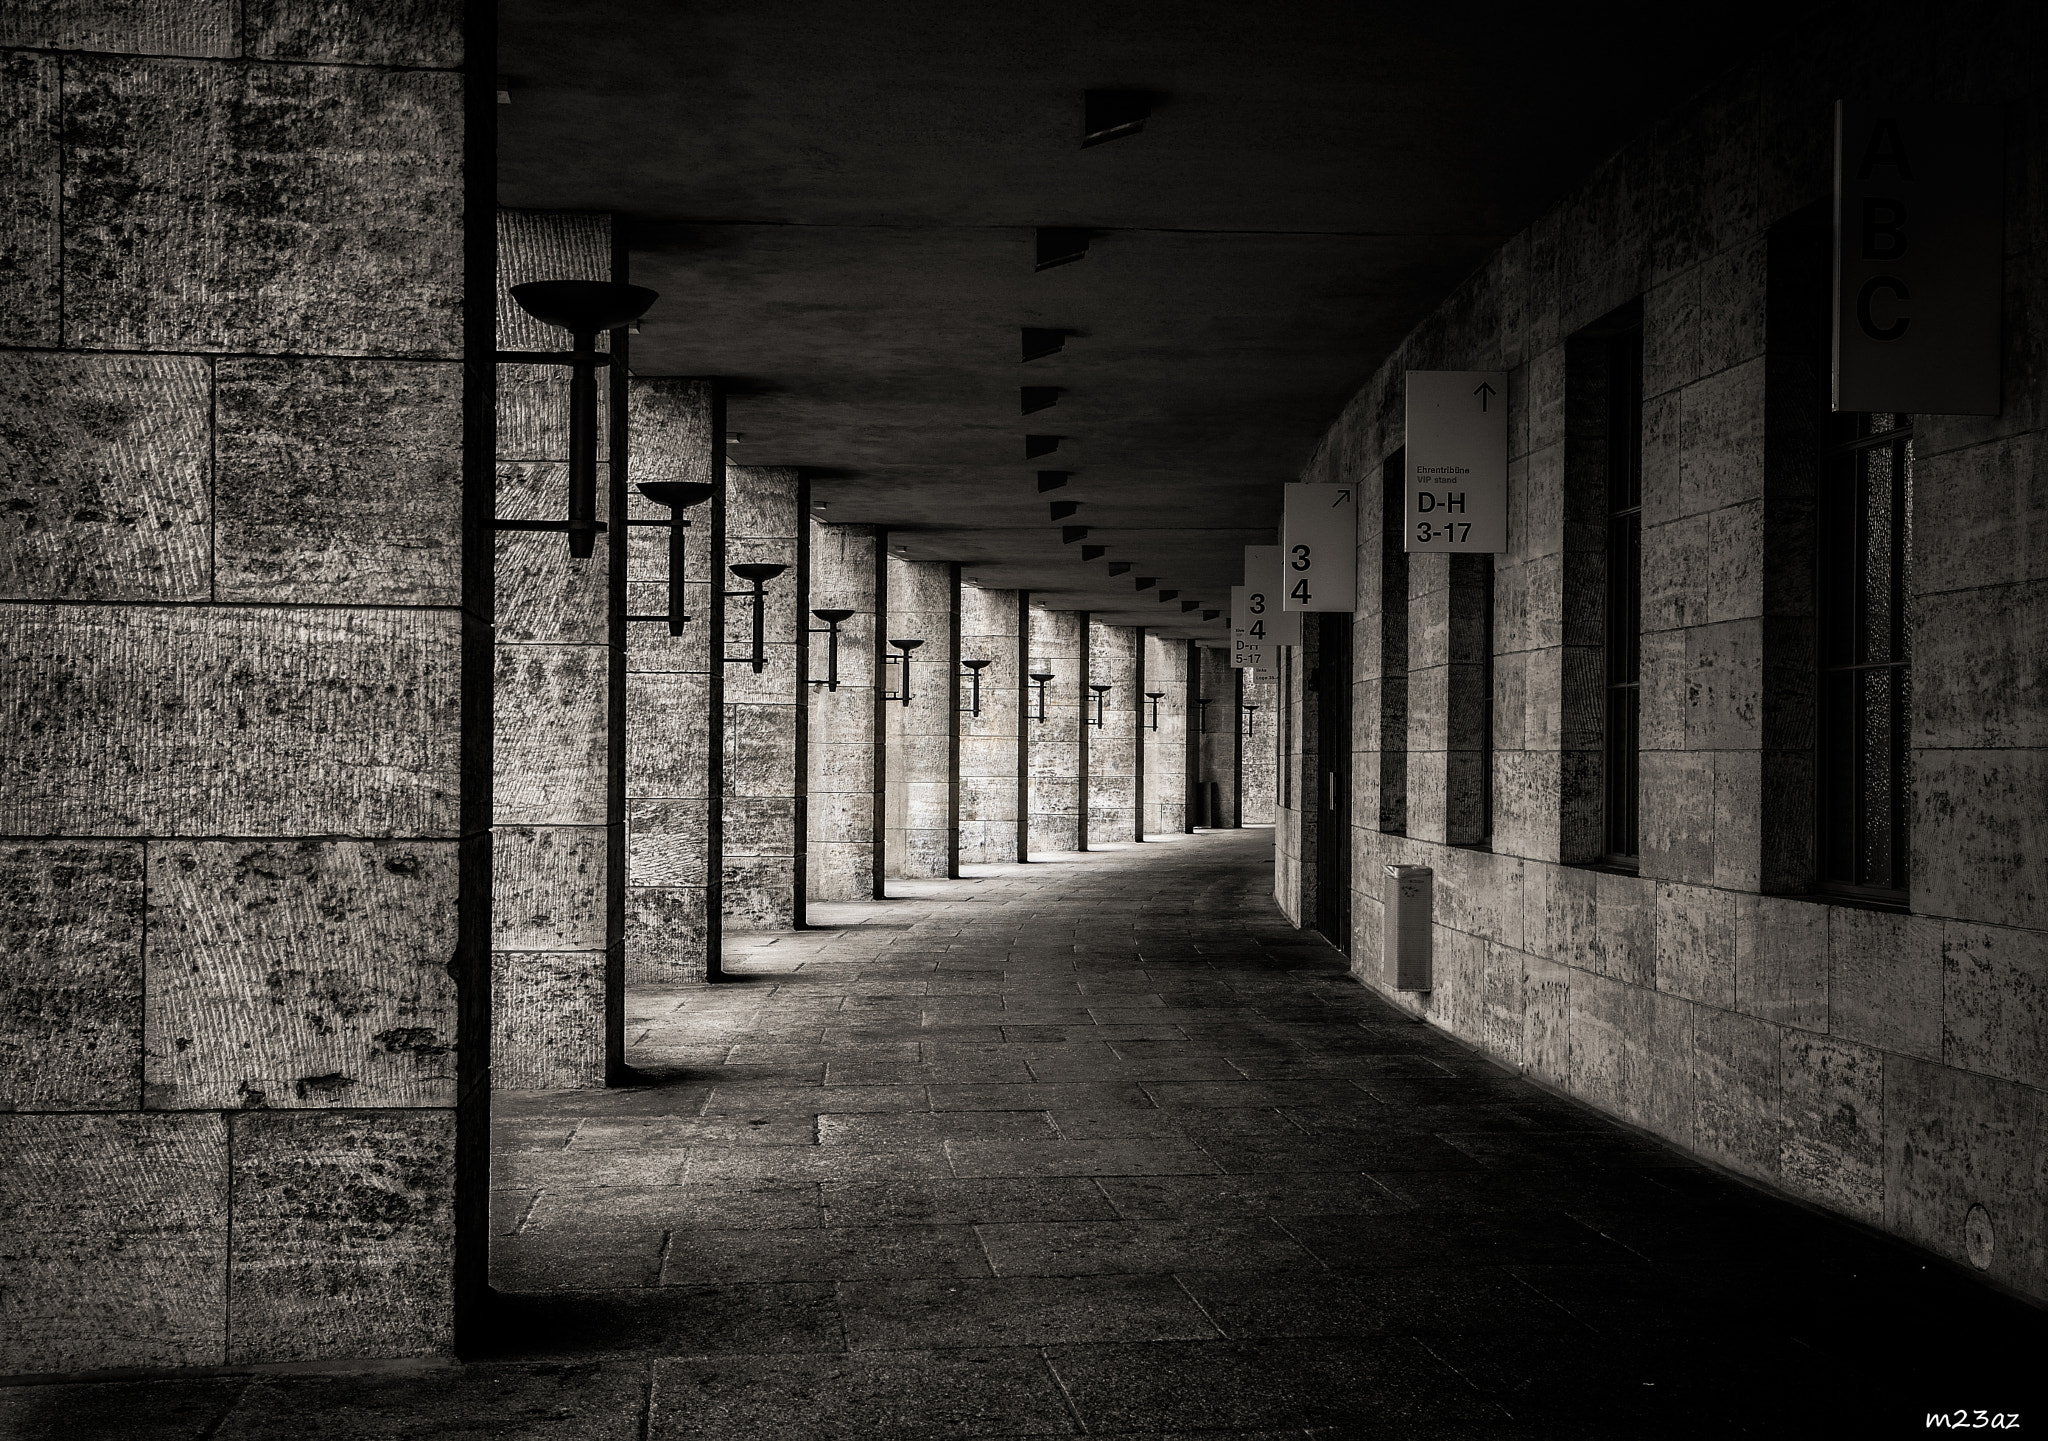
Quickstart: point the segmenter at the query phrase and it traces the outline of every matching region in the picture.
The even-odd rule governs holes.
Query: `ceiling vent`
[[[1067,502],[1055,502],[1050,504],[1050,519],[1055,522],[1063,520],[1077,513],[1082,503],[1069,501]]]
[[[1157,578],[1149,577],[1138,577],[1135,581],[1135,589],[1140,591],[1154,587],[1157,583]]]
[[[1141,132],[1152,111],[1154,98],[1149,92],[1132,90],[1091,89],[1084,91],[1082,148],[1085,148]]]
[[[1051,454],[1058,450],[1063,437],[1058,435],[1036,434],[1027,434],[1024,438],[1025,460],[1031,460]]]
[[[1119,562],[1112,562],[1107,568],[1110,576],[1118,576],[1129,572],[1132,567],[1131,563]]]
[[[1021,414],[1029,414],[1050,408],[1056,404],[1061,393],[1059,387],[1041,386],[1028,386],[1020,388],[1021,406]]]
[[[1022,327],[1021,331],[1022,343],[1022,362],[1028,362],[1062,352],[1064,341],[1071,332],[1065,329]]]
[[[1035,230],[1035,271],[1043,271],[1086,258],[1092,233],[1085,229],[1058,227],[1040,227]]]
[[[1083,562],[1090,562],[1106,554],[1108,547],[1104,545],[1083,545],[1081,552]]]
[[[1037,472],[1037,487],[1040,494],[1065,486],[1072,475],[1071,471],[1047,470]]]
[[[1063,544],[1071,544],[1079,540],[1083,540],[1089,534],[1086,526],[1064,526],[1062,530],[1062,538]]]

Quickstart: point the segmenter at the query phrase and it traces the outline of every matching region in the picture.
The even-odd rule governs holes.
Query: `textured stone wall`
[[[914,562],[891,556],[888,562],[886,640],[921,639],[909,665],[909,701],[883,701],[887,790],[886,874],[908,878],[943,878],[953,872],[955,836],[954,767],[955,705],[954,674],[958,669],[957,567],[941,562]],[[886,667],[884,692],[902,696],[904,668],[900,663]]]
[[[662,985],[703,979],[718,942],[720,915],[715,903],[711,804],[718,725],[722,718],[712,656],[717,623],[712,582],[727,580],[716,556],[714,502],[684,510],[684,610],[690,619],[679,637],[658,620],[627,621],[624,687],[626,870],[623,977],[628,984]],[[628,385],[629,519],[664,521],[673,513],[640,496],[637,485],[650,482],[714,483],[723,474],[721,405],[714,382],[684,378],[635,378]],[[659,525],[628,527],[627,616],[667,616],[669,608],[670,531]]]
[[[817,633],[809,638],[808,841],[808,897],[818,900],[863,900],[877,897],[876,841],[881,781],[876,733],[876,584],[882,539],[874,527],[812,523],[810,547],[810,609],[851,609],[856,613],[841,624],[837,691],[826,690],[829,636]],[[826,624],[812,617],[806,623],[822,633]]]
[[[725,605],[723,687],[723,822],[719,853],[722,915],[727,928],[744,931],[789,930],[801,924],[806,854],[803,791],[806,774],[803,752],[808,686],[803,683],[808,610],[804,541],[808,539],[802,481],[796,469],[729,465],[726,469],[724,566],[719,577],[726,591],[751,593],[751,585],[730,574],[731,564],[780,563],[789,569],[766,584],[763,611],[763,670],[734,660],[754,655],[754,603],[747,595],[729,594]]]
[[[1255,672],[1247,672],[1240,707],[1240,761],[1242,796],[1241,825],[1267,825],[1275,823],[1277,794],[1280,718],[1277,706],[1276,667],[1270,666]],[[1295,646],[1285,650],[1299,652]],[[1256,707],[1247,712],[1242,707]]]
[[[959,751],[959,858],[962,863],[999,863],[1020,861],[1018,819],[1022,788],[1019,765],[1019,727],[1022,710],[1019,591],[988,590],[965,584],[961,591],[961,651],[963,660],[983,659],[980,716],[970,715],[971,685],[962,679]]]
[[[610,905],[616,818],[610,810],[612,633],[608,590],[616,538],[603,535],[590,558],[574,560],[561,533],[500,531],[497,536],[493,879],[493,1080],[504,1089],[602,1087],[619,1057],[606,1006],[618,940]],[[509,365],[498,367],[497,514],[504,519],[567,519],[569,371],[563,366]],[[525,315],[508,292],[529,279],[613,279],[612,230],[608,215],[505,211],[498,214],[497,328],[501,350],[561,350],[568,336]],[[599,451],[609,454],[608,377],[601,375]],[[610,465],[599,464],[600,495],[608,494]]]
[[[1206,815],[1205,825],[1218,828],[1239,826],[1239,673],[1230,664],[1229,652],[1219,647],[1203,646],[1198,651],[1198,703],[1196,708],[1198,757],[1197,782],[1205,790],[1204,809],[1198,805],[1196,813]]]
[[[343,17],[230,6],[9,5],[0,15],[9,217],[0,239],[0,706],[13,725],[0,752],[0,1259],[0,1371],[37,1374],[450,1355],[463,1297],[480,1291],[488,1004],[488,737],[475,725],[490,703],[487,394],[465,397],[464,354],[490,350],[488,311],[466,307],[467,124],[458,13],[414,6],[367,40]]]
[[[1137,683],[1142,632],[1134,628],[1090,621],[1087,666],[1088,683],[1108,683],[1100,726],[1092,726],[1089,737],[1086,841],[1091,845],[1139,840],[1137,797],[1140,769],[1138,720],[1143,699]],[[1094,691],[1083,692],[1087,721],[1095,721]]]
[[[1436,868],[1436,990],[1393,998],[1543,1079],[1723,1165],[1898,1234],[2036,1296],[2048,1296],[2043,1156],[2048,1154],[2048,886],[2048,709],[2037,682],[2048,622],[2041,449],[2048,342],[2039,7],[2006,4],[1915,12],[1916,46],[1897,48],[1887,19],[1786,49],[1724,78],[1508,244],[1406,340],[1333,425],[1303,478],[1368,484],[1401,443],[1401,373],[1408,368],[1501,368],[1510,371],[1510,551],[1493,559],[1495,818],[1491,850],[1438,844],[1476,788],[1447,766],[1439,803],[1410,755],[1407,835],[1354,829],[1355,953],[1363,978],[1378,984],[1378,874],[1389,860]],[[1800,616],[1784,598],[1789,488],[1810,484],[1768,420],[1779,348],[1766,299],[1788,278],[1770,228],[1829,200],[1834,98],[1878,92],[2007,107],[2004,409],[1998,418],[1917,417],[1914,511],[1913,860],[1909,913],[1844,906],[1795,892],[1810,801],[1771,714],[1807,682],[1775,667],[1773,635]],[[1567,337],[1640,296],[1645,346],[1642,851],[1638,876],[1558,863],[1583,855],[1586,651],[1568,511]],[[1414,556],[1406,639],[1413,667],[1456,664],[1457,575]],[[1411,670],[1411,750],[1452,754],[1464,745],[1453,704],[1425,699]],[[1374,707],[1359,704],[1358,821],[1380,814]],[[1357,630],[1358,678],[1384,674],[1368,615]],[[1380,525],[1360,523],[1361,574],[1380,567]],[[1970,1261],[1966,1220],[1980,1206],[1993,1242]]]
[[[1186,828],[1188,692],[1187,675],[1189,648],[1187,642],[1163,639],[1149,632],[1144,635],[1144,692],[1163,693],[1156,707],[1156,729],[1152,729],[1155,706],[1140,694],[1143,756],[1144,800],[1141,829],[1146,836],[1182,833]]]
[[[1027,719],[1027,779],[1028,853],[1076,851],[1085,846],[1084,821],[1086,802],[1086,729],[1082,724],[1088,621],[1085,613],[1031,609],[1027,672],[1050,672],[1053,678],[1043,691],[1045,719]],[[1039,692],[1034,687],[1025,702],[1030,715],[1036,717]]]

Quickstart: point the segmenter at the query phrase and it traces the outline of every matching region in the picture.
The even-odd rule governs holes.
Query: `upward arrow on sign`
[[[1473,394],[1480,396],[1482,403],[1482,411],[1487,412],[1489,404],[1490,397],[1497,392],[1489,383],[1483,381],[1480,386],[1475,389]]]

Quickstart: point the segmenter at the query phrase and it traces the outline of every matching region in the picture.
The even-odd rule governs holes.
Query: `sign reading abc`
[[[1506,550],[1507,471],[1508,467],[1507,377],[1504,372],[1407,371],[1406,375],[1406,497],[1403,541],[1406,552],[1498,553]]]
[[[1836,111],[1833,357],[1833,406],[1836,411],[1995,415],[2000,409],[1999,332],[2001,294],[2003,117],[1996,109],[1942,105],[1887,105],[1842,100]]]

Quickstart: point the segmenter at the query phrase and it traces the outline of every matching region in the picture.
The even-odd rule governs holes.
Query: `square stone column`
[[[874,526],[812,523],[810,551],[810,607],[805,616],[812,632],[828,632],[829,626],[809,612],[820,609],[847,609],[855,613],[840,624],[836,689],[826,688],[831,659],[829,634],[812,633],[809,639],[808,852],[807,896],[815,900],[866,900],[878,897],[877,844],[880,811],[882,750],[877,743],[878,566],[882,565],[882,535]]]
[[[1085,846],[1086,757],[1082,702],[1089,694],[1085,688],[1087,619],[1085,613],[1031,609],[1027,672],[1052,673],[1044,691],[1044,720],[1036,719],[1039,693],[1035,686],[1025,698],[1026,711],[1028,849],[1030,853],[1076,851]]]
[[[716,589],[751,593],[752,585],[732,573],[731,566],[762,562],[787,568],[766,584],[759,632],[762,667],[755,669],[756,617],[750,594],[727,594],[723,611],[723,812],[719,854],[722,915],[729,929],[777,932],[801,927],[805,891],[804,748],[808,687],[804,684],[807,603],[805,486],[795,468],[727,465],[724,504],[724,562]]]
[[[1141,633],[1130,627],[1091,622],[1088,627],[1087,684],[1107,684],[1100,725],[1096,725],[1095,691],[1083,689],[1084,720],[1089,726],[1086,840],[1091,844],[1142,840],[1138,823],[1139,758],[1137,721],[1143,697],[1138,694]]]
[[[1280,721],[1275,667],[1268,667],[1245,673],[1248,682],[1243,686],[1237,721],[1240,734],[1241,776],[1241,825],[1272,825],[1276,819]],[[1342,677],[1324,677],[1321,684],[1342,684]]]
[[[1141,835],[1181,834],[1186,828],[1188,711],[1187,642],[1163,639],[1149,632],[1144,634],[1143,686],[1139,696],[1144,788]],[[1144,696],[1151,691],[1163,694],[1156,707],[1157,729],[1153,729],[1154,704]]]
[[[441,12],[391,10],[368,42],[348,14],[308,10],[166,7],[24,4],[6,12],[10,189],[16,215],[0,295],[0,704],[14,725],[0,759],[0,1156],[0,1370],[19,1375],[452,1358],[462,1317],[484,1294],[489,998],[491,583],[489,74],[465,78],[462,30]]]
[[[1217,646],[1197,646],[1198,682],[1194,696],[1197,752],[1196,782],[1201,792],[1193,811],[1210,828],[1228,828],[1240,825],[1239,728],[1237,722],[1241,675],[1230,663],[1229,651]]]
[[[905,666],[901,661],[885,666],[882,706],[886,738],[887,809],[886,874],[908,878],[942,878],[955,872],[955,731],[958,660],[957,567],[941,562],[914,562],[891,556],[888,562],[887,624],[882,638],[886,655],[901,656],[903,652],[887,642],[897,639],[921,640],[908,662],[909,701],[903,702]]]
[[[713,662],[718,611],[711,591],[729,582],[718,560],[714,501],[684,510],[684,613],[690,617],[679,636],[658,618],[669,614],[670,531],[663,525],[629,525],[626,597],[625,752],[626,869],[624,978],[628,984],[671,985],[706,979],[720,943],[712,807],[723,714]],[[674,514],[638,493],[641,482],[714,483],[723,473],[723,407],[715,381],[686,378],[634,378],[629,387],[630,520],[666,522]]]
[[[1017,839],[1020,791],[1019,734],[1024,697],[1020,684],[1020,592],[963,585],[961,592],[961,659],[989,661],[980,671],[980,715],[972,714],[973,686],[962,674],[959,750],[959,860],[964,864],[1013,862],[1019,859]]]

